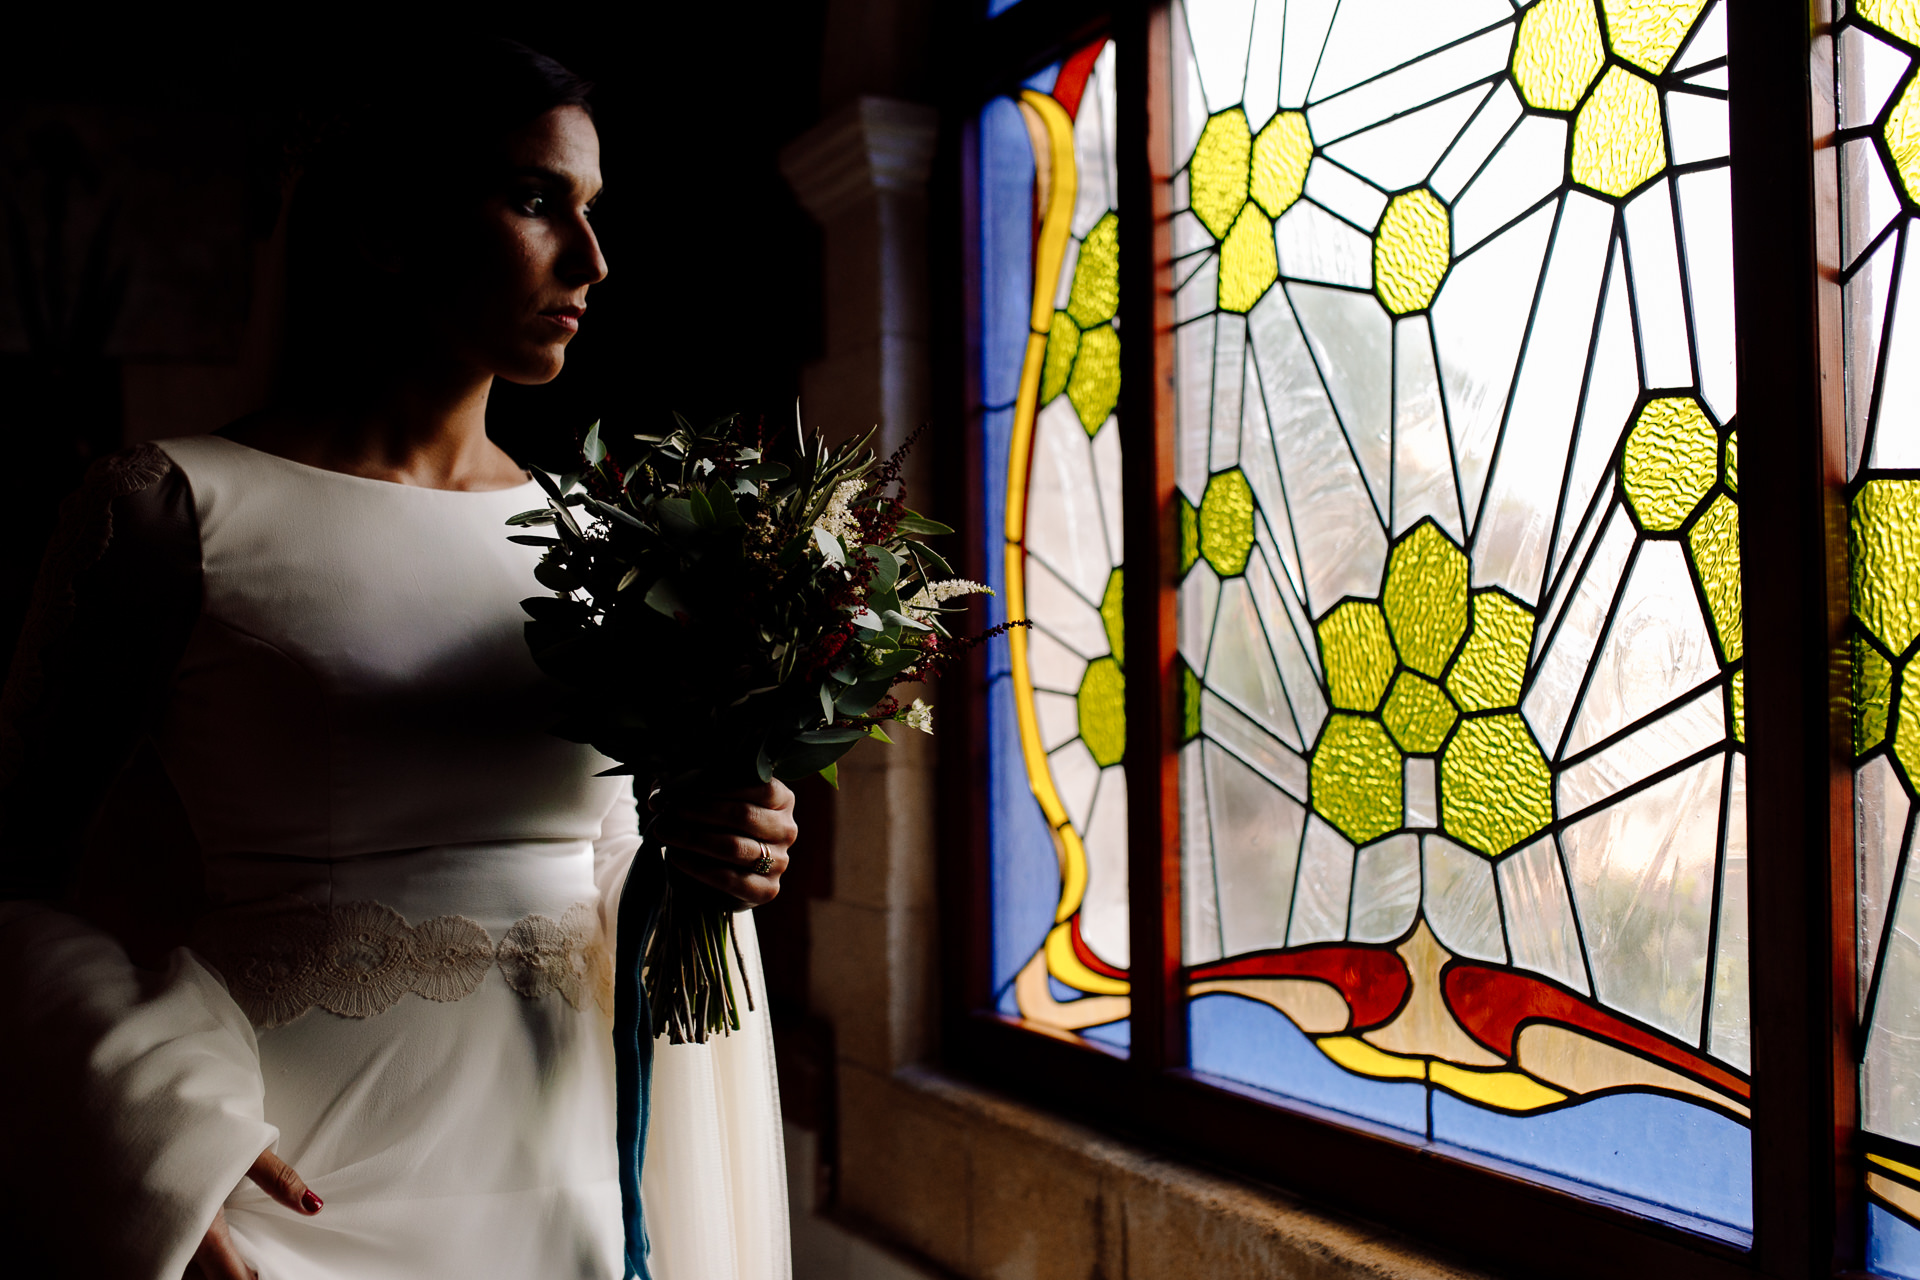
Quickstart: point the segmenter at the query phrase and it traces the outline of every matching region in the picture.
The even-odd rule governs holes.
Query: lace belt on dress
[[[376,901],[352,901],[325,911],[306,903],[277,905],[214,917],[195,935],[194,948],[221,972],[235,1001],[256,1027],[267,1029],[287,1024],[315,1006],[344,1017],[363,1018],[385,1012],[409,992],[440,1003],[460,1000],[475,991],[495,963],[512,989],[530,999],[556,992],[577,1010],[591,1002],[611,1017],[613,997],[613,960],[593,903],[574,903],[558,919],[533,913],[515,922],[497,945],[483,925],[460,915],[445,915],[410,924],[396,911]]]

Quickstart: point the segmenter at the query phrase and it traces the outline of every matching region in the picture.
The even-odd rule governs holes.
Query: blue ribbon
[[[631,865],[622,894],[616,925],[614,1040],[617,1082],[616,1138],[622,1202],[627,1280],[652,1280],[648,1264],[649,1244],[641,1198],[641,1182],[650,1112],[650,1085],[654,1043],[642,972],[646,942],[657,925],[663,897],[664,865],[650,845],[643,844]]]

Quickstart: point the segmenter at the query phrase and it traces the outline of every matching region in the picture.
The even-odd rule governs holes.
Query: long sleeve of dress
[[[259,1152],[279,1136],[263,1119],[264,1090],[252,1028],[217,977],[182,946],[168,950],[154,967],[135,964],[121,938],[84,918],[75,905],[88,829],[149,728],[199,610],[199,551],[190,491],[163,453],[146,446],[101,461],[62,511],[0,706],[0,1020],[9,1044],[0,1064],[0,1201],[14,1220],[12,1238],[33,1241],[52,1274],[177,1278],[214,1214]],[[137,864],[143,849],[117,851]]]

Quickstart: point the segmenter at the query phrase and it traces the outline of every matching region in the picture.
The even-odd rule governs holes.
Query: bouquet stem
[[[660,885],[662,898],[657,923],[644,951],[644,981],[653,1036],[667,1035],[671,1044],[704,1043],[714,1034],[726,1034],[740,1028],[739,1007],[733,984],[733,968],[737,966],[748,1010],[755,1008],[733,922],[734,910],[707,887],[669,865]]]

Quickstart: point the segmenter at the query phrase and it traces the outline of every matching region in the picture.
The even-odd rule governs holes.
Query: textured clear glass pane
[[[1544,835],[1498,865],[1498,883],[1514,966],[1547,976],[1583,994],[1590,992],[1577,928],[1557,847],[1552,837]]]
[[[1735,1240],[1752,1224],[1746,1064],[1743,797],[1743,666],[1726,165],[1712,158],[1676,177],[1670,154],[1717,155],[1724,42],[1716,3],[1678,9],[1667,28],[1580,0],[1490,5],[1261,2],[1247,19],[1223,8],[1216,36],[1182,20],[1173,38],[1175,210],[1194,202],[1174,280],[1182,732],[1203,741],[1203,768],[1183,773],[1183,803],[1207,810],[1183,825],[1188,885],[1219,913],[1218,958],[1188,961],[1193,1068],[1654,1203]],[[1214,87],[1238,78],[1245,116]],[[1218,45],[1195,61],[1188,38]]]
[[[1122,969],[1129,963],[1129,930],[1127,860],[1127,811],[1125,770],[1118,765],[1101,770],[1099,785],[1086,828],[1085,842],[1088,853],[1088,881],[1082,907],[1081,934],[1097,956]]]
[[[1306,762],[1298,752],[1277,738],[1266,728],[1214,694],[1210,688],[1201,693],[1201,730],[1209,739],[1222,745],[1268,780],[1303,802],[1308,792]]]
[[[1611,206],[1576,193],[1567,196],[1551,249],[1537,313],[1524,349],[1509,417],[1510,428],[1500,441],[1499,455],[1475,534],[1474,585],[1499,585],[1531,605],[1539,599],[1560,487],[1563,479],[1606,265],[1612,221]]]
[[[1735,755],[1731,762],[1726,815],[1727,829],[1722,865],[1713,987],[1713,1007],[1709,1049],[1713,1055],[1743,1071],[1750,1070],[1751,1042],[1749,1013],[1746,815],[1746,757]]]
[[[1568,756],[1584,751],[1720,674],[1720,664],[1697,600],[1681,543],[1648,541],[1640,548],[1565,746]]]
[[[1477,116],[1452,144],[1430,179],[1430,186],[1444,200],[1453,201],[1522,117],[1522,106],[1511,84],[1503,80],[1483,102]]]
[[[1327,147],[1328,155],[1382,189],[1391,191],[1412,187],[1426,180],[1487,93],[1484,86],[1478,86],[1352,135]]]
[[[1546,198],[1564,181],[1564,159],[1567,147],[1567,124],[1562,120],[1530,115],[1523,120],[1461,193],[1454,207],[1454,240],[1456,252],[1465,253]]]
[[[1277,256],[1281,271],[1290,278],[1334,284],[1363,289],[1372,287],[1372,241],[1364,234],[1310,200],[1300,200],[1275,222]]]
[[[1920,431],[1914,428],[1920,421],[1920,307],[1912,303],[1920,294],[1920,253],[1913,252],[1910,221],[1902,234],[1908,244],[1891,308],[1893,315],[1891,331],[1880,359],[1880,386],[1868,464],[1874,468],[1910,468],[1920,464]]]
[[[1630,262],[1635,316],[1645,341],[1642,357],[1646,373],[1646,385],[1655,388],[1685,388],[1693,382],[1693,370],[1670,185],[1659,179],[1625,206],[1626,246]]]
[[[1294,947],[1339,940],[1345,937],[1355,853],[1354,846],[1315,813],[1309,817],[1302,849],[1287,944]]]
[[[1864,1065],[1864,1122],[1869,1131],[1920,1145],[1920,1002],[1912,994],[1920,990],[1920,892],[1914,883],[1920,877],[1910,870],[1903,885],[1881,963],[1880,986],[1872,1013]]]
[[[1491,463],[1554,220],[1554,209],[1542,210],[1456,262],[1431,311],[1459,479],[1469,529],[1477,519],[1488,467]]]
[[[1437,835],[1422,838],[1425,887],[1422,905],[1436,938],[1454,954],[1501,963],[1507,961],[1493,866],[1484,856]]]
[[[1841,149],[1841,169],[1844,198],[1842,225],[1843,257],[1850,267],[1855,259],[1875,242],[1901,211],[1901,204],[1874,138],[1866,137],[1846,142]]]
[[[1693,327],[1693,335],[1702,398],[1721,422],[1732,420],[1735,408],[1735,367],[1730,180],[1725,167],[1686,174],[1676,179]]]
[[[1849,25],[1837,41],[1841,127],[1853,127],[1872,123],[1879,115],[1908,66],[1908,58],[1873,32],[1857,25]]]
[[[1356,851],[1348,936],[1351,941],[1376,943],[1399,941],[1412,925],[1421,902],[1421,875],[1419,837],[1405,832]]]
[[[1214,862],[1221,889],[1219,897],[1223,945],[1228,955],[1284,945],[1306,812],[1303,807],[1214,743],[1206,743],[1204,757]]]
[[[1049,752],[1079,736],[1078,699],[1070,694],[1053,693],[1035,690],[1034,701],[1042,747]]]
[[[1358,467],[1284,292],[1269,292],[1249,315],[1253,350],[1279,457],[1312,612],[1320,613],[1345,596],[1377,590],[1387,543]],[[1176,376],[1184,383],[1186,366],[1180,365]]]
[[[1219,904],[1214,863],[1210,818],[1202,760],[1203,742],[1195,740],[1182,747],[1179,757],[1179,780],[1181,800],[1183,963],[1196,966],[1223,956],[1219,919]]]
[[[1302,284],[1287,289],[1319,370],[1346,433],[1348,444],[1360,465],[1377,512],[1387,509],[1391,460],[1391,321],[1372,296]]]
[[[1030,554],[1039,557],[1087,600],[1099,601],[1117,557],[1108,544],[1094,469],[1091,442],[1064,396],[1039,414],[1029,488],[1027,545]]]
[[[1870,759],[1855,771],[1855,817],[1857,878],[1860,908],[1858,975],[1862,1009],[1872,986],[1902,850],[1906,845],[1911,804],[1892,758],[1883,754]]]
[[[1184,6],[1200,84],[1210,112],[1218,112],[1241,101],[1247,73],[1247,51],[1253,23],[1254,0],[1199,0]]]
[[[1642,790],[1592,816],[1568,825],[1562,835],[1572,889],[1600,1000],[1687,1042],[1697,1042],[1701,1034],[1719,835],[1724,761],[1716,756]]]
[[[1580,528],[1595,497],[1603,494],[1600,483],[1639,397],[1641,382],[1634,330],[1635,309],[1628,291],[1626,266],[1617,248],[1602,305],[1602,313],[1574,446],[1574,455],[1558,514],[1553,553],[1547,562],[1548,589],[1563,571],[1566,551]]]
[[[1686,164],[1725,158],[1728,152],[1728,121],[1726,100],[1675,91],[1665,96],[1664,104],[1669,127],[1671,161],[1675,164]]]
[[[1860,468],[1866,443],[1880,350],[1900,242],[1898,235],[1884,240],[1877,250],[1855,266],[1843,289],[1843,319],[1846,345],[1845,378],[1848,432],[1848,475],[1851,480]]]
[[[1557,780],[1560,811],[1564,814],[1582,813],[1624,789],[1727,739],[1724,708],[1726,700],[1724,691],[1715,686],[1563,770]]]
[[[1391,528],[1396,537],[1423,519],[1431,518],[1456,540],[1463,539],[1464,530],[1429,323],[1425,316],[1415,316],[1396,321],[1394,359],[1393,492]]]

